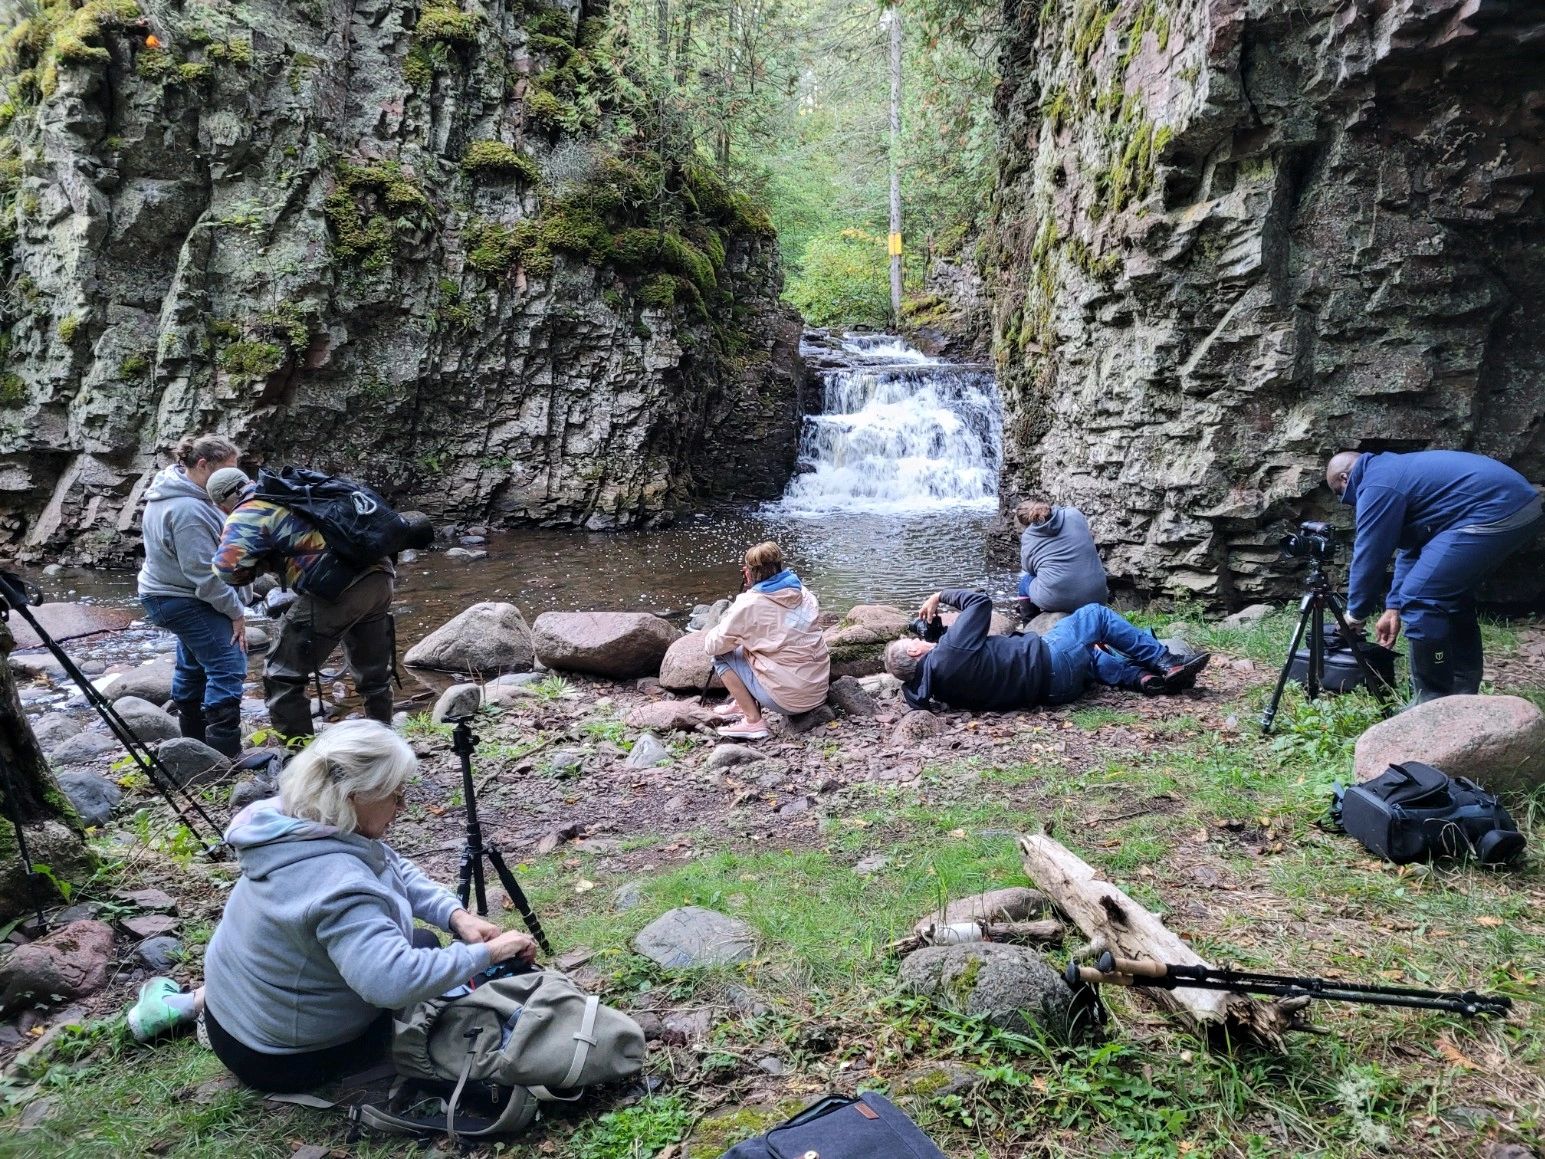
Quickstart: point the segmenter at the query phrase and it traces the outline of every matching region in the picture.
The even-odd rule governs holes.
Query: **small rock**
[[[257,801],[266,799],[277,794],[277,788],[274,784],[261,780],[254,779],[239,781],[231,790],[228,802],[228,808],[233,815]]]
[[[160,742],[181,736],[179,724],[171,715],[154,704],[135,696],[125,696],[114,702],[114,707],[131,731],[149,747],[153,747]]]
[[[663,1021],[666,1040],[679,1045],[689,1045],[706,1039],[712,1027],[712,1018],[710,1010],[700,1010],[672,1012],[666,1015]]]
[[[297,593],[292,590],[280,588],[275,588],[268,593],[264,600],[264,606],[269,616],[276,619],[282,616],[299,598]]]
[[[46,564],[42,570],[42,574],[47,577],[51,578],[61,574],[64,570],[63,564],[55,563]]]
[[[637,908],[644,901],[644,882],[635,880],[625,883],[617,889],[613,897],[613,908],[621,913]]]
[[[890,861],[890,857],[882,854],[874,854],[863,858],[852,868],[855,874],[866,877],[871,876],[885,867]]]
[[[660,741],[651,734],[646,732],[637,739],[625,763],[632,768],[644,768],[671,763],[670,753]]]
[[[900,692],[902,685],[900,681],[886,672],[857,678],[861,687],[873,696],[880,697],[892,697]]]
[[[100,908],[96,903],[86,902],[69,906],[52,917],[52,921],[56,926],[68,924],[79,921],[94,919],[99,915]]]
[[[812,803],[810,798],[806,796],[800,796],[786,802],[778,808],[777,813],[781,816],[794,816],[807,812]]]
[[[450,686],[437,700],[432,710],[431,719],[438,724],[454,719],[472,715],[476,713],[482,701],[482,690],[479,684],[472,683],[461,683]]]
[[[565,748],[554,751],[548,758],[547,768],[555,776],[565,776],[576,775],[582,771],[587,755],[583,749]]]
[[[657,1041],[663,1038],[665,1032],[663,1020],[657,1015],[651,1012],[644,1011],[630,1014],[643,1032],[646,1042]]]
[[[116,741],[94,732],[81,732],[62,741],[49,752],[50,761],[56,765],[65,765],[94,763],[107,753],[115,751],[118,747]]]
[[[247,627],[244,634],[248,651],[252,654],[261,654],[267,651],[270,645],[270,638],[267,632],[261,628],[255,627]]]
[[[79,721],[63,713],[49,713],[32,722],[32,728],[39,745],[46,751],[50,751],[65,740],[81,733],[83,727]]]
[[[113,953],[113,934],[110,927],[100,921],[86,920],[59,927],[35,941],[16,948],[0,965],[0,1011],[7,1011],[27,1000],[46,1000],[55,995],[64,998],[84,997],[100,990],[105,983]]]
[[[682,701],[665,699],[641,705],[628,714],[624,721],[628,727],[662,732],[706,730],[714,726],[711,712],[698,705]]]
[[[753,991],[743,985],[732,984],[725,988],[724,996],[739,1015],[754,1017],[767,1013],[769,1009],[768,1005]]]
[[[787,727],[793,734],[804,734],[835,720],[835,713],[829,705],[823,704],[808,712],[792,715],[787,718]]]
[[[155,974],[166,974],[172,971],[181,961],[183,945],[177,938],[164,935],[147,938],[135,949],[135,956]]]
[[[153,705],[160,705],[170,700],[174,668],[173,662],[169,660],[157,660],[109,678],[112,683],[103,691],[107,699],[115,703],[127,697],[136,697]]]
[[[898,980],[908,991],[932,996],[941,1006],[962,1014],[986,1017],[992,1024],[1021,1033],[1035,1033],[1037,1025],[1056,1027],[1068,1010],[1071,992],[1062,978],[1032,948],[998,943],[973,943],[962,945],[925,947],[909,955],[902,963]]]
[[[731,743],[720,743],[712,752],[705,763],[705,768],[709,770],[718,770],[761,760],[764,755],[750,746]]]
[[[147,939],[168,935],[177,928],[177,920],[167,914],[141,914],[122,919],[120,923],[125,931],[138,938]]]
[[[157,751],[157,758],[181,787],[190,787],[208,783],[219,778],[228,768],[228,760],[222,754],[205,744],[191,738],[180,737],[162,742]]]
[[[765,1056],[758,1059],[756,1064],[761,1071],[773,1076],[780,1076],[786,1074],[786,1068],[783,1062],[774,1056]]]
[[[60,787],[70,799],[83,823],[88,826],[99,827],[105,824],[121,801],[122,791],[118,785],[104,777],[90,771],[68,771],[58,774],[57,779]]]
[[[849,676],[841,676],[832,682],[828,691],[828,704],[845,716],[853,718],[866,718],[875,716],[880,709],[873,697],[865,688],[859,679]]]
[[[1221,626],[1228,629],[1238,629],[1255,625],[1274,613],[1276,609],[1271,605],[1262,603],[1250,605],[1239,611],[1221,620]]]
[[[712,657],[705,652],[701,632],[682,636],[670,644],[661,661],[658,680],[661,686],[674,692],[689,693],[723,690],[725,686],[713,669]]]
[[[96,659],[87,659],[76,665],[84,675],[95,677],[105,673],[107,667],[104,661]]]
[[[751,927],[744,922],[713,910],[695,906],[687,906],[668,911],[644,928],[632,942],[634,950],[666,969],[727,965],[751,959],[755,955],[756,937]]]
[[[175,913],[177,906],[176,901],[162,890],[154,888],[115,891],[114,899],[144,911],[154,912]]]
[[[22,653],[18,652],[11,655],[8,662],[13,670],[18,674],[36,678],[44,678],[57,681],[66,678],[66,673],[63,667],[50,653]]]
[[[459,536],[459,543],[462,547],[471,548],[480,547],[487,543],[486,536],[470,534]]]
[[[934,713],[926,710],[913,710],[904,715],[892,731],[891,744],[900,747],[908,747],[920,741],[938,736],[942,730],[942,723]]]
[[[19,1118],[18,1126],[23,1129],[31,1129],[52,1118],[58,1107],[59,1099],[52,1097],[31,1100],[23,1108]]]
[[[467,562],[474,562],[483,560],[488,558],[488,551],[478,548],[458,547],[451,548],[445,552],[445,558]]]
[[[1032,618],[1026,627],[1026,631],[1037,635],[1044,635],[1053,627],[1069,614],[1064,612],[1042,612]]]

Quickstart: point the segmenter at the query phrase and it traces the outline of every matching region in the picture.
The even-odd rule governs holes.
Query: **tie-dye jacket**
[[[249,584],[257,573],[268,569],[280,575],[285,585],[299,593],[311,593],[325,599],[336,599],[341,590],[361,575],[378,570],[392,570],[386,559],[362,570],[346,566],[329,549],[323,535],[312,523],[281,504],[256,498],[244,501],[226,518],[220,543],[210,563],[214,573],[230,585]]]

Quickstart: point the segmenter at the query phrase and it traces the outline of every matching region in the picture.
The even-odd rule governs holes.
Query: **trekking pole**
[[[1470,1017],[1483,1015],[1505,1017],[1513,1005],[1507,996],[1382,985],[1366,985],[1310,976],[1302,977],[1213,968],[1205,965],[1180,965],[1147,960],[1118,959],[1108,951],[1100,955],[1093,967],[1082,967],[1070,960],[1064,976],[1070,986],[1110,984],[1139,988],[1220,990],[1240,994],[1261,994],[1286,998],[1305,998],[1362,1004],[1442,1010]]]
[[[213,859],[221,858],[224,844],[220,829],[185,786],[181,785],[143,741],[135,734],[100,690],[96,688],[29,610],[28,583],[20,577],[8,571],[0,571],[0,614],[7,615],[12,610],[18,612],[79,689],[87,702],[98,714],[181,822],[205,848],[207,855]],[[206,840],[193,816],[200,820],[215,837]],[[192,814],[179,805],[173,792],[181,794]]]

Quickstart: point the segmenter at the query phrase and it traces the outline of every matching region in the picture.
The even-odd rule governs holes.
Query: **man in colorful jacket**
[[[1400,454],[1344,451],[1331,458],[1326,474],[1328,486],[1355,511],[1356,534],[1348,582],[1349,619],[1354,629],[1382,607],[1375,631],[1378,644],[1392,648],[1403,627],[1407,635],[1414,704],[1448,695],[1478,693],[1483,673],[1482,640],[1475,609],[1475,589],[1502,561],[1535,538],[1545,524],[1540,495],[1522,475],[1490,457],[1461,451],[1428,451]],[[1393,554],[1394,577],[1385,594],[1385,574]]]

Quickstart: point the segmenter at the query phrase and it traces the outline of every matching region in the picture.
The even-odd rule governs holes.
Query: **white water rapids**
[[[936,362],[889,335],[845,335],[841,347],[853,359],[851,368],[825,372],[823,413],[806,416],[800,447],[801,472],[792,479],[777,510],[788,517],[819,517],[833,512],[900,514],[955,508],[994,510],[1002,441],[1001,413],[994,380],[987,370]]]

